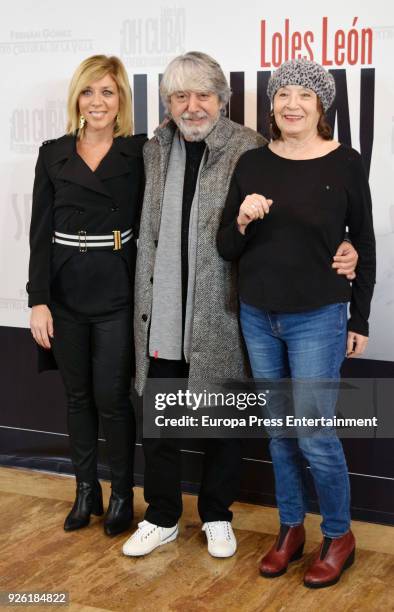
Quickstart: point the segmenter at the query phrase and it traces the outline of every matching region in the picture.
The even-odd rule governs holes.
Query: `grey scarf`
[[[161,214],[159,238],[154,269],[152,312],[149,345],[149,356],[174,360],[182,360],[182,352],[188,364],[190,360],[195,288],[197,243],[199,184],[200,175],[205,159],[205,153],[201,162],[190,214],[188,245],[188,280],[184,340],[182,348],[182,291],[181,268],[181,237],[183,189],[186,160],[186,147],[178,129],[174,136],[167,171]]]

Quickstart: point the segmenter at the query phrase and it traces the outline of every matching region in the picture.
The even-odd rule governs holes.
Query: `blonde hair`
[[[83,90],[93,82],[99,80],[108,74],[114,79],[117,85],[119,93],[119,110],[116,122],[114,128],[114,137],[132,135],[133,131],[132,105],[131,88],[126,70],[120,59],[115,56],[95,55],[84,60],[77,68],[70,82],[67,106],[68,119],[67,128],[67,134],[74,134],[79,138],[83,135],[84,129],[79,127],[80,115],[78,101],[79,97]]]

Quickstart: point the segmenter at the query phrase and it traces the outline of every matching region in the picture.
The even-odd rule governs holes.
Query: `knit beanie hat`
[[[272,104],[275,94],[279,88],[289,85],[299,85],[313,90],[319,98],[323,107],[325,113],[333,102],[335,97],[335,82],[333,76],[324,69],[321,65],[314,61],[302,59],[295,59],[283,63],[272,75],[269,80],[267,88],[267,94]]]

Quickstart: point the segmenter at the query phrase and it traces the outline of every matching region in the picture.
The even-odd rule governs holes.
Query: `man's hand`
[[[368,342],[368,338],[360,334],[350,331],[349,330],[347,340],[347,349],[346,356],[349,358],[357,357],[361,355],[365,350]]]
[[[37,305],[32,307],[30,322],[30,326],[33,337],[40,346],[45,349],[50,349],[51,347],[49,338],[54,338],[53,325],[53,321],[51,313],[47,305]]]
[[[237,219],[238,230],[244,235],[246,228],[250,222],[259,219],[263,219],[264,215],[269,214],[270,207],[274,201],[270,199],[266,199],[264,196],[257,194],[251,194],[246,197],[240,207]]]
[[[353,245],[346,241],[344,241],[339,246],[333,260],[332,268],[337,270],[337,274],[345,275],[348,280],[352,280],[356,277],[355,270],[357,265],[358,259],[358,254]]]

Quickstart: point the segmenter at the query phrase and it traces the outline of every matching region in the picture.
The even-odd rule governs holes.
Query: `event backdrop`
[[[28,232],[31,208],[31,192],[36,157],[41,141],[61,136],[65,130],[67,88],[70,77],[81,60],[95,53],[115,54],[121,57],[127,68],[133,89],[136,131],[152,134],[161,116],[158,91],[159,76],[171,58],[188,50],[202,50],[217,58],[230,80],[234,93],[229,115],[235,120],[264,133],[266,115],[269,109],[264,87],[270,74],[283,60],[301,56],[317,60],[333,73],[337,84],[338,98],[334,109],[336,132],[340,139],[361,152],[369,174],[373,197],[378,259],[378,277],[371,318],[371,340],[365,358],[394,361],[394,287],[394,201],[393,197],[394,105],[394,7],[384,0],[367,3],[334,0],[326,5],[307,0],[298,4],[285,0],[279,4],[249,1],[242,3],[201,0],[197,2],[146,0],[139,2],[113,0],[108,6],[95,2],[52,2],[48,0],[3,0],[2,5],[0,48],[2,79],[0,142],[0,184],[1,196],[0,231],[0,326],[27,327],[29,315],[25,290],[28,256]]]
[[[333,73],[339,94],[329,116],[339,140],[360,150],[371,182],[377,239],[378,277],[371,318],[371,342],[363,360],[345,360],[343,377],[394,379],[394,204],[393,200],[394,104],[393,48],[394,34],[394,7],[384,0],[367,3],[334,0],[325,4],[307,0],[297,3],[285,0],[278,4],[258,1],[234,2],[144,0],[140,2],[114,0],[110,3],[38,0],[1,1],[0,40],[1,75],[0,178],[0,464],[71,472],[67,434],[65,397],[58,372],[36,373],[36,351],[28,327],[29,314],[25,289],[28,260],[28,239],[35,160],[41,141],[61,136],[65,130],[67,87],[74,69],[86,57],[99,53],[119,55],[126,64],[133,90],[136,132],[152,134],[163,115],[158,93],[160,75],[171,58],[188,50],[203,50],[220,61],[234,92],[228,109],[231,119],[265,133],[269,105],[265,90],[271,71],[289,57],[308,57],[322,63]],[[394,524],[394,484],[392,439],[382,439],[387,432],[380,430],[374,439],[344,439],[352,490],[352,518]],[[273,472],[266,442],[255,439],[245,443],[240,499],[252,502],[274,504]],[[183,441],[183,490],[196,492],[201,474],[202,450],[198,441]],[[140,440],[136,447],[136,483],[143,482],[143,455]],[[102,437],[100,441],[100,476],[108,477]],[[141,417],[141,405],[135,401],[137,416]]]

